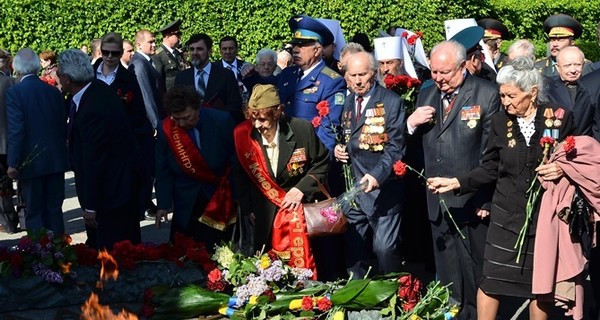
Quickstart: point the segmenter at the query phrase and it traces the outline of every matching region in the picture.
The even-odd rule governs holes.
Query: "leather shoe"
[[[155,220],[156,215],[156,211],[154,210],[149,209],[145,211],[144,215],[146,220]]]

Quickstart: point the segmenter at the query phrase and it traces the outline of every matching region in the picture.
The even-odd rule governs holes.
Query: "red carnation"
[[[226,283],[223,281],[218,281],[214,282],[208,281],[207,284],[207,289],[212,290],[210,291],[220,292],[224,291],[224,290],[226,287]]]
[[[405,163],[400,160],[399,160],[394,163],[393,168],[394,172],[397,176],[401,177],[405,175],[407,171],[407,167]]]
[[[404,75],[396,75],[395,78],[396,86],[407,87],[411,77]]]
[[[328,101],[324,100],[317,103],[316,108],[317,109],[320,116],[327,116],[329,113],[329,105]]]
[[[272,302],[276,300],[276,297],[272,289],[267,289],[269,290],[264,291],[263,295],[268,297],[269,298],[269,302]]]
[[[320,126],[321,124],[321,120],[322,120],[320,116],[317,116],[313,118],[311,122],[314,128],[316,128]]]
[[[324,116],[328,116],[329,112],[329,107],[325,106],[318,110],[318,112],[319,116],[324,117]]]
[[[540,139],[540,145],[544,148],[549,147],[554,145],[555,141],[552,137],[546,136],[545,136]]]
[[[563,143],[564,149],[566,154],[569,154],[575,150],[575,140],[573,136],[567,136],[564,141],[564,145]]]
[[[222,272],[218,268],[214,268],[208,275],[208,277],[209,281],[214,282],[216,282],[222,280]]]
[[[413,45],[417,42],[415,41],[419,38],[415,35],[411,35],[413,36],[408,37],[407,42],[409,45]]]
[[[393,88],[396,84],[395,78],[394,75],[390,74],[386,74],[385,79],[384,77],[384,82],[386,86],[387,89],[389,89]]]
[[[317,307],[320,311],[325,312],[331,309],[332,307],[332,303],[329,298],[325,297],[323,297],[317,301]]]
[[[400,286],[398,292],[398,296],[402,301],[402,309],[406,312],[412,310],[416,304],[417,304],[421,297],[422,284],[421,281],[416,278],[414,278],[410,275],[406,275],[399,278]]]
[[[401,36],[403,38],[407,38],[408,36],[408,32],[406,31],[404,31]]]
[[[272,261],[280,260],[279,259],[279,257],[275,251],[271,250],[267,252],[267,254],[271,260]]]
[[[133,100],[134,96],[132,92],[130,91],[131,92],[127,92],[124,99],[126,103],[131,104]]]
[[[313,298],[309,296],[304,296],[302,299],[302,309],[306,311],[312,310],[313,306]]]

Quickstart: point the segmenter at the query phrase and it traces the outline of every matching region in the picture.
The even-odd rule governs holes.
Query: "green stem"
[[[439,194],[439,202],[443,209],[442,213],[447,213],[449,218],[452,222],[457,231],[463,240],[465,237],[458,226],[453,217],[443,198]],[[418,171],[406,164],[407,169],[412,171],[418,175],[418,176],[426,181],[427,181],[427,177],[423,174],[423,171]]]

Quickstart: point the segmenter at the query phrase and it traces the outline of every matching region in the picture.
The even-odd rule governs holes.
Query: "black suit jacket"
[[[586,91],[587,91],[590,98],[591,107],[594,111],[594,118],[592,126],[592,134],[594,138],[598,141],[600,141],[600,85],[598,85],[600,82],[600,68],[586,75],[581,78],[581,84]]]
[[[471,192],[488,183],[495,182],[496,186],[493,201],[491,217],[493,222],[517,234],[519,233],[525,219],[525,209],[528,198],[527,192],[535,175],[535,170],[541,162],[543,155],[543,149],[539,142],[545,129],[551,129],[546,127],[544,114],[547,107],[556,111],[558,107],[538,106],[535,118],[535,131],[530,140],[530,144],[528,148],[515,116],[508,115],[504,112],[498,113],[492,118],[488,147],[482,159],[482,165],[465,175],[458,177],[460,184],[460,193]],[[558,129],[559,133],[558,141],[562,141],[566,136],[573,134],[575,127],[571,111],[565,110],[565,114],[559,126],[552,129]],[[515,146],[509,146],[508,127],[509,119],[512,123],[512,130]],[[529,229],[529,234],[535,234],[537,218],[537,212]]]
[[[432,106],[436,111],[436,122],[418,126],[410,139],[421,138],[424,151],[425,174],[429,177],[451,177],[465,174],[479,166],[481,157],[486,149],[492,115],[500,110],[498,87],[483,79],[467,74],[446,121],[442,120],[444,111],[441,101],[441,92],[434,84],[420,91],[416,106]],[[475,209],[484,207],[491,200],[492,190],[488,190],[459,196],[449,193],[442,196],[457,223],[476,220]],[[430,221],[436,221],[441,213],[438,195],[428,192],[427,197],[429,216]],[[469,120],[463,120],[463,110],[467,111],[472,107],[479,106],[479,119],[469,125]]]
[[[139,173],[137,169],[140,159],[139,153],[122,101],[116,93],[104,83],[98,80],[93,80],[82,96],[75,118],[72,132],[70,137],[71,161],[75,175],[76,189],[80,204],[83,209],[96,210],[108,210],[123,206],[130,202],[132,196],[137,194],[135,181]]]
[[[229,112],[233,117],[236,123],[240,122],[244,119],[242,111],[242,101],[237,81],[231,71],[223,68],[220,60],[216,63],[212,63],[211,69],[206,87],[205,98],[204,100],[206,104],[220,110]],[[175,79],[175,86],[182,85],[195,87],[194,77],[197,70],[196,68],[189,68],[178,73]]]
[[[576,128],[574,133],[577,135],[582,135],[593,136],[593,131],[595,112],[596,109],[592,103],[589,92],[582,84],[581,81],[577,81],[577,91],[574,102],[572,101],[567,87],[559,77],[554,77],[556,78],[549,79],[548,92],[551,102],[559,106],[564,107],[572,112]],[[597,82],[594,86],[598,86]]]

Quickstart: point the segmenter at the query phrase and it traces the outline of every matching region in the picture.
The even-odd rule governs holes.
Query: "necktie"
[[[275,177],[276,177],[277,173],[277,172],[278,150],[277,145],[274,141],[270,143],[269,144],[266,149],[267,149],[267,155],[269,160],[269,164],[272,170]]]
[[[227,68],[232,71],[234,75],[238,81],[238,83],[240,79],[239,78],[239,74],[236,69],[233,65],[228,65]]]
[[[443,121],[444,122],[445,122],[452,108],[455,96],[457,96],[454,94],[445,94],[442,100],[444,108]]]
[[[199,95],[200,95],[201,99],[204,99],[205,95],[206,87],[203,76],[204,74],[204,70],[199,70],[197,74],[198,74],[197,88],[196,88]]]
[[[74,101],[71,100],[69,109],[68,122],[67,142],[69,146],[72,141],[72,132],[74,125],[74,120],[76,113],[76,109],[77,107]]]
[[[358,122],[360,119],[362,111],[362,103],[364,99],[362,96],[358,96],[356,100],[356,121]]]
[[[298,76],[297,81],[299,82],[302,78],[304,74],[303,70],[299,69],[298,74]]]

